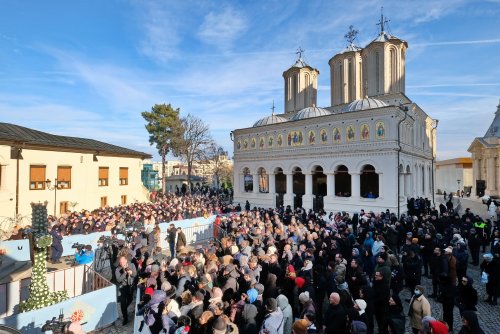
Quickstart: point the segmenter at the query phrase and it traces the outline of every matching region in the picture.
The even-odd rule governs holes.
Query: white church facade
[[[284,113],[271,115],[258,120],[252,127],[233,130],[232,135],[234,142],[234,202],[243,204],[247,200],[254,206],[270,208],[282,205],[316,210],[357,212],[362,209],[378,212],[388,210],[399,213],[405,212],[408,198],[425,197],[432,199],[437,121],[428,116],[419,106],[405,95],[405,58],[407,47],[406,42],[385,32],[382,23],[379,36],[364,48],[355,46],[351,37],[348,48],[330,59],[331,106],[320,108],[316,106],[318,71],[303,60],[300,53],[297,62],[283,73],[285,90]]]

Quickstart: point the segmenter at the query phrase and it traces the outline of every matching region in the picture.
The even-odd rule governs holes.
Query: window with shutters
[[[102,207],[106,207],[107,205],[107,196],[104,196],[100,198],[101,206]]]
[[[119,184],[122,185],[128,185],[128,167],[120,167],[119,170]]]
[[[109,184],[109,167],[99,167],[99,176],[98,185],[101,186],[108,186]]]
[[[45,188],[46,172],[46,166],[42,165],[31,165],[30,168],[30,190],[44,190]]]
[[[121,203],[122,205],[126,205],[127,203],[127,195],[121,195]]]
[[[69,203],[67,201],[63,201],[61,202],[60,203],[60,214],[63,214],[68,212]]]
[[[57,181],[59,189],[71,189],[71,166],[58,166],[57,173]]]

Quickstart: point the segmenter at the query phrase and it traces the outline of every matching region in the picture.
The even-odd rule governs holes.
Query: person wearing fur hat
[[[310,296],[308,291],[305,291],[299,294],[299,302],[301,306],[300,318],[303,318],[304,314],[307,313],[316,313],[316,307],[313,300]]]

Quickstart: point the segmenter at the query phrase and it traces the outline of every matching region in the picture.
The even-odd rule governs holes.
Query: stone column
[[[493,157],[489,157],[487,161],[487,188],[490,195],[495,195],[496,191],[496,173],[495,158]]]
[[[305,210],[313,209],[313,179],[312,174],[313,173],[309,172],[308,173],[304,173],[305,177],[305,193],[302,198],[302,205]]]
[[[269,193],[275,195],[276,190],[275,189],[275,179],[276,175],[274,174],[270,174],[268,175],[269,185]]]
[[[334,173],[328,173],[327,176],[327,196],[330,197],[334,197],[335,195],[335,177]]]
[[[286,177],[286,192],[284,196],[284,205],[285,207],[289,205],[293,208],[294,193],[293,192],[293,173],[289,172],[291,173],[285,173]]]
[[[472,196],[475,196],[476,192],[476,180],[479,180],[479,170],[480,166],[479,166],[477,158],[476,158],[473,153],[472,160],[473,158],[473,173],[472,184],[471,195],[470,193],[471,198],[475,198]]]
[[[379,196],[378,198],[382,199],[384,196],[384,189],[383,174],[381,171],[379,174],[378,172],[378,176],[379,192]]]
[[[359,199],[360,197],[360,173],[358,172],[351,172],[351,198],[355,199]]]
[[[260,176],[259,174],[253,174],[253,193],[259,193]]]

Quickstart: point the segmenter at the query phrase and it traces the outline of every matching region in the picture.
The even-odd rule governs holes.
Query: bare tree
[[[173,154],[178,157],[179,157],[187,164],[188,170],[188,188],[190,191],[193,164],[207,159],[207,149],[213,141],[209,130],[209,126],[206,124],[199,118],[190,114],[186,115],[188,116],[182,118],[181,121],[183,129],[183,134],[182,138],[179,138],[178,143],[173,149]]]
[[[221,146],[220,146],[215,142],[211,142],[207,149],[207,163],[210,164],[211,174],[215,177],[216,183],[216,188],[220,190],[221,179],[222,173],[223,175],[224,170],[228,163],[227,156],[228,155]]]

